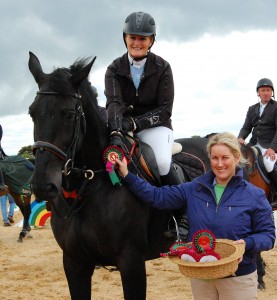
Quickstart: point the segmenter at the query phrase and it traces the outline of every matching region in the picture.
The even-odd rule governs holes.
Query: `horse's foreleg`
[[[91,278],[94,270],[93,266],[89,266],[89,264],[76,260],[74,260],[63,252],[63,263],[64,269],[67,279],[71,297],[72,300],[91,300]]]
[[[118,268],[120,272],[123,287],[124,295],[125,300],[146,300],[146,277],[145,260],[144,256],[139,253],[135,250],[121,256],[118,263]]]
[[[28,232],[32,231],[31,230],[30,224],[29,223],[29,219],[31,214],[31,210],[30,199],[29,201],[25,200],[24,205],[24,219],[23,228]]]
[[[29,223],[29,218],[31,214],[31,208],[30,201],[30,197],[23,197],[23,201],[22,199],[23,205],[22,209],[23,219],[23,226],[22,230],[19,235],[18,242],[23,242],[23,240],[26,236],[30,238],[32,238],[32,235],[30,234],[31,230],[31,227]]]
[[[257,266],[258,282],[258,289],[265,289],[265,283],[263,279],[263,277],[265,274],[265,265],[266,265],[261,255],[261,252],[259,252],[257,256]]]

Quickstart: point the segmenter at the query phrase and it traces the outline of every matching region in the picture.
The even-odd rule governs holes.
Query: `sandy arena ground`
[[[55,240],[48,220],[42,229],[33,229],[32,234],[33,238],[25,239],[23,243],[18,243],[17,240],[20,230],[17,226],[7,227],[0,225],[0,251],[1,269],[0,292],[0,299],[11,300],[35,300],[39,299],[44,300],[54,299],[61,300],[70,299],[68,288],[62,265],[62,253]],[[147,263],[147,278],[148,282],[147,297],[148,300],[188,300],[192,299],[190,288],[189,280],[180,274],[176,265],[171,263],[167,258],[160,258]],[[118,272],[109,272],[103,269],[95,271],[93,278],[92,299],[103,300],[114,299],[123,299],[120,277]],[[259,300],[273,300],[277,299],[277,248],[272,250],[262,253],[267,265],[267,273],[265,280],[267,287],[265,291],[259,291]],[[20,213],[16,211],[15,218],[15,223],[19,222],[22,218]]]

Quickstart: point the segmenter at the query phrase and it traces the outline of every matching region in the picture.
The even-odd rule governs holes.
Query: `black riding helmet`
[[[153,42],[154,44],[156,32],[156,27],[155,22],[153,18],[150,14],[142,12],[133,12],[126,18],[123,29],[123,37],[126,48],[127,46],[125,40],[125,35],[128,34],[133,34],[143,36],[153,36]],[[152,44],[150,48],[149,49],[151,48],[153,44]]]
[[[272,81],[270,79],[266,78],[263,78],[258,81],[256,90],[258,91],[259,88],[263,86],[267,86],[271,87],[274,92],[274,87]]]
[[[273,98],[274,96],[274,88],[273,84],[271,80],[267,78],[263,78],[259,80],[257,84],[256,91],[257,91],[257,93],[259,88],[264,86],[271,87],[273,92]]]

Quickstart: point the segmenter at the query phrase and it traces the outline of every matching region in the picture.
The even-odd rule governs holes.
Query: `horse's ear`
[[[79,88],[80,85],[83,80],[87,78],[89,74],[93,64],[95,62],[96,58],[96,55],[91,62],[86,66],[78,72],[72,76],[71,80],[73,85],[75,88]]]
[[[45,78],[45,74],[46,75],[43,71],[39,60],[36,55],[29,51],[29,64],[28,62],[29,69],[33,76],[39,86],[42,84],[43,78]]]

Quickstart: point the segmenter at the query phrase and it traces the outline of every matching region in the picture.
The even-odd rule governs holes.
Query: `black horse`
[[[91,299],[91,279],[96,265],[100,265],[110,270],[114,266],[120,271],[125,299],[146,299],[146,278],[145,261],[159,257],[161,252],[167,251],[175,240],[167,238],[164,234],[168,225],[168,212],[153,209],[135,198],[126,187],[112,184],[103,162],[103,152],[107,148],[109,140],[108,129],[99,113],[97,101],[93,94],[88,78],[94,59],[89,64],[87,59],[78,60],[69,68],[58,68],[50,74],[45,74],[37,57],[30,51],[29,68],[39,87],[36,98],[28,110],[34,123],[34,148],[36,164],[34,174],[31,181],[32,189],[37,199],[46,199],[51,202],[51,224],[54,235],[63,252],[63,263],[72,299]],[[189,170],[185,177],[190,177]]]

